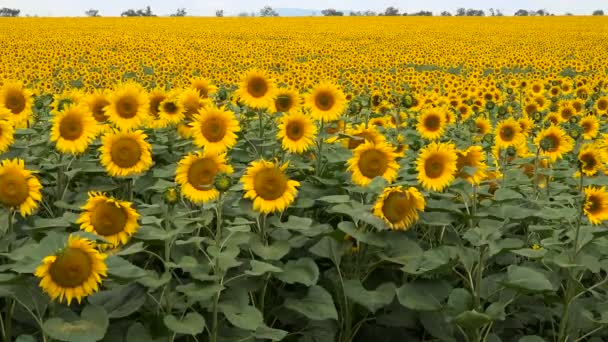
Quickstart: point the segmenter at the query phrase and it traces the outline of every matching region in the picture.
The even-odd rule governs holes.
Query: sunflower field
[[[608,19],[599,17],[483,18],[344,17],[336,18],[0,18],[0,334],[3,342],[299,341],[306,342],[339,341],[564,342],[608,340],[608,49]]]

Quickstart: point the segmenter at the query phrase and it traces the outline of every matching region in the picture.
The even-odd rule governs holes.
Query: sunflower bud
[[[570,136],[571,137],[576,140],[577,139],[581,136],[582,132],[581,133],[581,128],[576,126],[574,126],[569,129],[568,133]]]
[[[500,106],[498,109],[498,114],[499,116],[503,116],[507,114],[508,110],[507,107],[503,106]],[[486,107],[487,109],[487,104]]]
[[[579,122],[580,118],[578,116],[574,115],[569,118],[569,122],[572,124],[575,124]]]
[[[593,101],[597,101],[599,99],[599,95],[596,93],[594,93],[591,97]]]
[[[215,177],[214,181],[214,185],[217,190],[221,192],[226,192],[232,185],[232,180],[231,178],[228,174],[224,173],[218,173]]]
[[[492,110],[495,106],[495,105],[493,101],[488,101],[485,106],[486,109],[488,110]]]
[[[537,111],[532,114],[532,119],[536,122],[538,122],[542,120],[542,115],[541,113]]]
[[[491,134],[487,134],[483,137],[483,141],[488,144],[492,144],[493,142],[493,135]]]
[[[421,144],[419,140],[414,140],[409,146],[413,151],[417,151],[421,148]]]
[[[176,189],[174,188],[169,188],[165,191],[164,195],[164,199],[167,204],[173,204],[177,202],[178,198],[178,194]]]
[[[513,93],[513,89],[511,88],[507,88],[507,94],[511,95]]]
[[[517,151],[514,146],[510,146],[506,149],[506,153],[508,157],[512,158],[516,156],[517,152]]]
[[[415,101],[414,97],[413,96],[409,94],[405,94],[402,99],[402,103],[405,108],[410,108],[414,105]]]

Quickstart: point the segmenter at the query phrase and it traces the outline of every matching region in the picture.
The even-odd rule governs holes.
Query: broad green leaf
[[[332,195],[330,196],[326,196],[318,198],[317,200],[323,202],[335,204],[340,203],[346,203],[350,202],[350,197],[347,195]]]
[[[134,279],[142,277],[146,275],[146,272],[141,268],[134,265],[128,261],[120,257],[116,256],[111,256],[106,259],[106,263],[108,267],[108,275],[128,279]]]
[[[276,275],[276,278],[288,284],[300,283],[307,286],[311,286],[317,283],[319,276],[319,269],[313,259],[305,257],[297,260],[296,261],[290,260],[284,265],[283,272]]]
[[[534,335],[527,335],[529,336],[525,336],[519,339],[518,342],[545,342],[547,341],[538,336]]]
[[[109,325],[109,320],[107,314],[104,309],[98,306],[88,305],[83,310],[80,318],[74,321],[67,321],[62,318],[58,317],[51,318],[44,322],[43,327],[45,333],[54,339],[70,342],[88,342],[101,340],[104,336]]]
[[[180,319],[173,315],[169,315],[165,316],[163,320],[165,325],[171,330],[177,333],[189,335],[195,335],[199,334],[203,332],[205,327],[205,321],[202,315],[195,312],[190,312]]]
[[[341,259],[345,251],[343,243],[342,245],[335,239],[329,236],[325,236],[317,243],[310,248],[309,251],[314,254],[320,257],[327,258],[333,261],[335,265],[340,265]]]
[[[134,283],[130,283],[132,284],[116,287],[110,290],[106,290],[96,293],[88,298],[89,303],[99,306],[104,308],[110,318],[120,318],[125,317],[137,311],[145,303],[146,297],[145,291],[141,286]]]
[[[245,273],[250,275],[257,276],[267,273],[279,273],[284,271],[282,269],[271,264],[255,260],[251,260],[250,262],[251,270],[249,270],[245,271]]]
[[[461,313],[456,317],[455,317],[453,321],[460,326],[468,330],[471,330],[480,328],[486,324],[492,321],[492,317],[489,316],[483,313],[480,313],[474,310],[469,310],[471,311],[466,311]]]
[[[265,260],[279,260],[289,252],[290,248],[289,243],[286,241],[281,240],[272,242],[271,244],[267,245],[261,242],[260,238],[256,235],[252,235],[250,242],[249,247],[254,253],[260,257]]]
[[[300,299],[290,298],[287,299],[284,304],[286,308],[297,312],[313,320],[338,319],[338,315],[331,295],[323,288],[314,284],[313,286],[309,288],[306,296]]]
[[[495,195],[495,200],[498,201],[502,201],[518,199],[522,199],[523,197],[520,193],[510,189],[505,188],[501,188],[496,190]]]
[[[223,290],[224,290],[224,286],[215,283],[207,284],[200,284],[197,282],[192,282],[190,283],[176,286],[176,291],[183,293],[192,300],[197,301],[206,301],[211,299],[215,295]]]
[[[420,311],[431,311],[440,310],[443,306],[443,302],[449,295],[451,289],[449,284],[439,280],[432,281],[428,280],[417,280],[417,281],[405,284],[396,290],[397,298],[402,305],[410,309]]]
[[[455,316],[465,311],[472,309],[473,305],[473,298],[470,292],[463,288],[457,288],[452,290],[448,299],[447,305],[452,316]]]
[[[553,291],[554,289],[552,284],[546,276],[542,272],[528,267],[512,265],[507,268],[507,277],[505,282],[505,286],[514,288],[530,292],[534,292]]]
[[[258,309],[254,307],[249,305],[239,306],[234,305],[231,303],[220,303],[220,311],[223,312],[226,318],[230,323],[239,328],[247,330],[254,331],[260,327],[265,325],[264,324],[262,313]]]
[[[359,280],[348,280],[344,282],[344,290],[348,298],[356,303],[361,305],[368,309],[370,312],[374,313],[379,309],[390,304],[393,300],[395,296],[395,285],[392,283],[383,283],[374,290],[369,290],[365,289]]]
[[[268,339],[272,341],[280,341],[287,336],[288,332],[283,330],[270,328],[264,325],[259,327],[255,330],[254,336],[258,339]]]

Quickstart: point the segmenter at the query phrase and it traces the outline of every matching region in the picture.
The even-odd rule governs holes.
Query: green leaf
[[[495,200],[497,201],[501,201],[517,199],[522,199],[523,197],[520,193],[516,192],[516,191],[505,188],[501,188],[495,191]]]
[[[390,304],[393,300],[395,295],[395,285],[392,283],[383,283],[374,290],[369,290],[365,289],[359,280],[347,280],[344,284],[344,290],[348,298],[358,304],[362,305],[371,312],[374,313],[379,309]]]
[[[286,337],[288,333],[287,331],[282,330],[278,329],[274,329],[266,326],[261,326],[256,329],[254,334],[255,338],[260,339],[268,339],[272,341],[279,341]]]
[[[249,305],[239,306],[235,305],[229,302],[230,303],[220,303],[220,309],[224,314],[229,322],[235,326],[242,329],[253,331],[260,327],[265,325],[264,324],[262,313],[258,309],[254,307]]]
[[[30,335],[19,335],[15,341],[16,342],[36,342],[36,340],[34,336]]]
[[[138,242],[133,244],[132,244],[126,248],[119,251],[116,255],[121,256],[126,256],[138,253],[145,250],[143,243],[144,242]]]
[[[518,342],[546,342],[544,339],[538,336],[534,335],[527,335],[529,336],[525,336],[519,339]]]
[[[335,265],[340,265],[341,259],[345,251],[344,245],[340,245],[333,237],[325,236],[316,244],[312,246],[309,250],[312,253],[320,257],[327,258],[333,261]]]
[[[300,283],[307,286],[311,286],[317,283],[319,276],[319,269],[313,259],[305,257],[297,260],[296,261],[290,260],[286,263],[283,269],[283,272],[276,275],[277,278],[282,281],[289,284]]]
[[[447,305],[450,311],[451,315],[455,316],[465,311],[470,310],[473,306],[473,298],[470,292],[463,288],[455,288],[450,294]]]
[[[203,285],[196,282],[192,282],[185,285],[176,286],[177,291],[185,294],[189,298],[195,301],[206,301],[212,298],[216,294],[224,290],[224,286],[215,283]]]
[[[466,311],[461,313],[454,319],[454,323],[455,323],[464,328],[468,330],[472,330],[477,329],[492,321],[491,317],[483,313],[480,313],[474,310],[469,310],[471,311]]]
[[[537,250],[529,248],[521,248],[523,249],[518,249],[512,250],[509,252],[532,259],[542,258],[547,252],[547,250],[543,249],[537,249]]]
[[[89,303],[99,306],[104,308],[110,318],[120,318],[125,317],[137,311],[145,303],[146,297],[145,290],[139,285],[132,283],[132,284],[116,287],[110,290],[107,290],[96,293],[88,298]]]
[[[513,288],[526,291],[533,292],[553,291],[554,289],[552,284],[546,276],[546,275],[532,268],[514,265],[510,265],[507,270],[507,277],[504,285]]]
[[[335,204],[342,203],[346,203],[350,202],[350,197],[347,195],[333,195],[329,196],[324,196],[317,199],[319,201]]]
[[[353,222],[349,221],[343,221],[338,224],[338,229],[339,229],[346,234],[351,236],[357,241],[365,243],[371,245],[379,247],[384,247],[387,243],[379,237],[379,233],[371,231],[372,232],[365,232],[361,230],[357,229]]]
[[[128,279],[134,279],[142,277],[146,275],[146,272],[142,269],[132,264],[128,261],[120,257],[116,256],[111,256],[106,259],[106,263],[108,267],[108,274],[116,277]]]
[[[410,309],[418,311],[431,311],[440,310],[443,306],[443,300],[448,297],[451,289],[448,283],[441,281],[419,280],[414,282],[405,284],[396,290],[398,301],[404,306]]]
[[[44,322],[43,326],[44,332],[54,339],[70,342],[84,342],[99,341],[104,337],[109,324],[109,319],[104,309],[98,306],[88,305],[83,309],[80,319],[72,321],[67,321],[62,318],[58,317],[51,318]]]
[[[338,315],[331,295],[323,288],[314,284],[313,286],[309,288],[306,296],[300,299],[290,298],[287,299],[284,304],[286,308],[297,312],[313,320],[338,319]]]
[[[141,323],[135,323],[129,327],[126,334],[125,342],[161,342],[167,339],[160,338],[158,339],[153,339],[151,335]]]
[[[283,271],[282,269],[271,264],[259,261],[253,260],[250,261],[251,270],[248,270],[244,272],[249,275],[258,276],[267,273],[279,273]]]
[[[183,318],[179,319],[172,315],[165,316],[163,320],[164,324],[171,330],[177,333],[182,334],[191,335],[195,335],[199,334],[203,332],[205,327],[205,321],[202,315],[195,312],[191,312],[186,314]]]
[[[262,243],[258,235],[252,235],[249,246],[254,253],[265,260],[279,260],[289,252],[290,247],[288,242],[282,240],[276,241],[269,245]]]

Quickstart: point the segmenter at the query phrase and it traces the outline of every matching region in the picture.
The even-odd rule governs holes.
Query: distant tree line
[[[20,13],[20,10],[18,9],[6,8],[6,7],[0,9],[0,17],[18,17]]]

